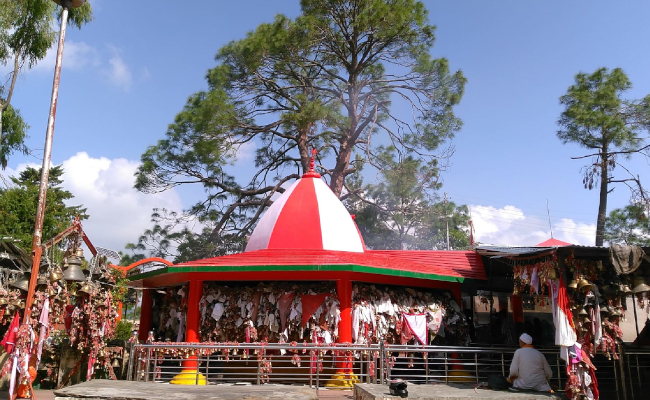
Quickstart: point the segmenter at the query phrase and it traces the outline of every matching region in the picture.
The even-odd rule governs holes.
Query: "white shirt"
[[[542,391],[550,391],[551,387],[548,383],[552,376],[552,371],[544,355],[537,350],[531,347],[524,347],[517,350],[514,355],[510,369],[510,376],[516,375],[519,377],[513,381],[513,388]]]

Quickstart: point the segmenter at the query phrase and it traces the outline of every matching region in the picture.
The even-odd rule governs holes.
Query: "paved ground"
[[[510,392],[502,391],[495,391],[480,389],[475,390],[473,385],[453,384],[435,384],[431,385],[408,385],[408,399],[433,400],[462,400],[479,399],[502,400],[546,400],[567,399],[563,394]],[[391,396],[387,385],[364,384],[357,384],[355,387],[355,400],[389,400],[399,399],[399,397]]]
[[[483,399],[498,400],[544,400],[567,399],[562,395],[499,392],[478,389],[476,393],[472,386],[464,385],[448,386],[442,385],[412,385],[408,386],[410,399],[451,400]],[[297,389],[310,390],[307,388],[288,386],[241,386],[235,387],[240,398],[242,393],[253,392],[245,399],[263,398],[288,400],[295,397],[287,395],[287,391]],[[164,400],[185,398],[186,399],[232,399],[237,397],[215,397],[215,388],[222,392],[233,386],[217,386],[201,387],[210,392],[210,397],[196,397],[187,391],[189,387],[184,387],[186,396],[177,397],[178,391],[171,395],[169,390],[171,385],[157,384],[155,388],[164,390]],[[357,400],[397,399],[390,396],[387,386],[362,384],[359,387],[359,396]],[[319,389],[317,398],[321,400],[351,400],[355,398],[351,390],[333,390]],[[45,391],[37,390],[36,395],[36,400],[55,400],[54,391]],[[281,397],[258,397],[254,394],[265,394],[270,392],[254,392],[257,387],[268,390],[272,388],[271,392],[281,392]],[[0,400],[8,399],[8,392],[0,392]],[[148,391],[145,397],[139,398],[154,399]],[[122,385],[131,382],[119,381]],[[313,395],[304,398],[316,399]],[[176,390],[182,387],[172,386]],[[310,391],[315,394],[315,389]]]
[[[318,400],[349,400],[353,399],[353,394],[352,390],[327,390],[321,388],[318,392]],[[54,400],[55,396],[52,390],[37,390],[35,394],[36,400]],[[8,399],[8,392],[4,391],[0,391],[0,400],[4,400]],[[176,397],[170,397],[168,392],[167,394],[166,400],[176,399]],[[210,386],[211,388],[215,388],[215,386]],[[242,391],[245,389],[242,387]],[[282,398],[284,399],[284,395]]]

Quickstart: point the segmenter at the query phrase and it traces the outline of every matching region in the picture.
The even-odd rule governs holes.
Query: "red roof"
[[[536,245],[536,247],[546,247],[565,246],[569,246],[573,244],[569,243],[555,239],[552,238]]]
[[[294,266],[351,265],[368,267],[365,272],[372,273],[372,269],[385,270],[402,271],[416,274],[433,275],[466,279],[486,279],[481,258],[475,252],[461,251],[367,251],[363,253],[325,250],[308,250],[304,249],[278,250],[271,249],[252,251],[219,257],[210,258],[177,264],[168,268],[171,273],[175,267],[226,267],[267,266],[271,271],[273,266]]]

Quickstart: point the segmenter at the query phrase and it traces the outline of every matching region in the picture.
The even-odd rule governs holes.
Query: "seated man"
[[[510,369],[510,373],[507,381],[513,383],[513,388],[517,389],[543,391],[552,391],[548,382],[552,376],[552,371],[544,355],[537,350],[532,345],[533,338],[525,333],[520,336],[519,341],[520,348],[515,352]]]

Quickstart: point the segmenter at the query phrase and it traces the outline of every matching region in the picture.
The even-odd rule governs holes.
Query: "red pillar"
[[[524,322],[523,309],[523,299],[521,295],[511,295],[511,302],[513,317],[513,321],[516,323],[520,322],[522,323]]]
[[[185,342],[194,343],[200,342],[199,329],[200,316],[199,303],[203,293],[203,280],[193,280],[189,282],[186,317]],[[190,354],[182,363],[182,371],[169,382],[173,384],[194,385],[207,385],[206,378],[198,370],[197,356]]]
[[[189,282],[188,304],[187,309],[186,321],[185,342],[196,343],[200,342],[199,329],[200,316],[199,313],[199,303],[203,293],[203,281],[197,280]],[[196,360],[196,356],[190,356],[188,360],[183,361],[183,369],[196,370],[198,364],[193,360]]]
[[[346,277],[337,281],[337,293],[340,303],[340,319],[338,330],[338,336],[337,343],[352,343],[352,318],[351,314],[352,312],[351,308],[352,298],[352,284],[348,277]]]
[[[203,294],[203,280],[195,280],[189,282],[188,306],[187,308],[186,325],[185,342],[200,342],[199,331],[200,314],[199,305],[200,300]]]
[[[148,336],[148,332],[151,330],[152,318],[152,310],[153,304],[152,293],[150,289],[145,289],[142,291],[141,310],[140,321],[138,335],[138,339],[143,342],[147,340]]]

